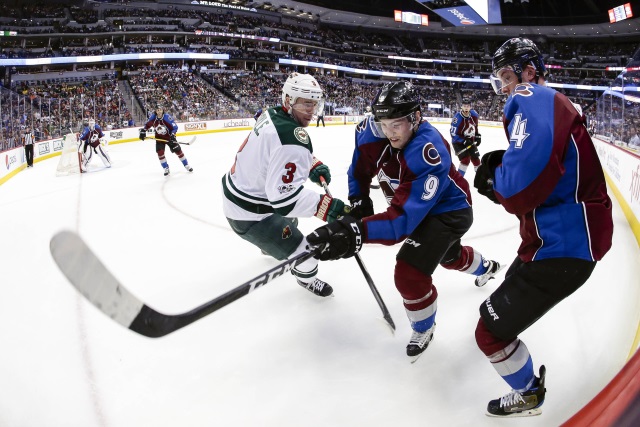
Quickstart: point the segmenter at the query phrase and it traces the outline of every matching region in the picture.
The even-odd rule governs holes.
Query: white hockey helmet
[[[89,119],[88,124],[90,130],[91,128],[91,130],[95,129],[95,120],[93,119]]]
[[[291,106],[295,104],[298,98],[308,99],[317,102],[314,114],[324,111],[324,96],[323,91],[319,84],[314,77],[308,74],[301,74],[296,72],[292,72],[287,79],[283,86],[282,93],[282,105],[287,107],[287,96],[289,97],[289,101],[288,105]]]

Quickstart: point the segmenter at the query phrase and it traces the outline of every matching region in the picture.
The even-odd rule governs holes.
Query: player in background
[[[469,185],[453,166],[449,144],[438,130],[422,118],[418,94],[412,84],[406,81],[385,84],[375,97],[372,107],[375,122],[370,116],[356,127],[355,146],[351,165],[348,171],[349,197],[352,206],[350,216],[319,228],[307,237],[309,244],[325,248],[319,258],[323,260],[351,257],[358,251],[363,243],[377,243],[388,245],[403,243],[397,254],[394,275],[395,285],[402,298],[413,332],[406,349],[407,355],[415,360],[428,346],[433,337],[437,307],[438,294],[431,278],[437,266],[474,275],[476,286],[482,286],[500,270],[499,263],[486,259],[472,247],[461,245],[461,238],[471,227],[473,220]],[[370,182],[376,175],[389,206],[386,211],[375,214],[370,194]]]
[[[544,85],[547,72],[541,52],[533,42],[524,38],[512,38],[503,44],[493,55],[491,82],[496,93],[508,96],[504,109],[503,121],[509,145],[507,149],[485,153],[473,183],[479,192],[519,218],[521,241],[517,256],[507,271],[504,282],[480,305],[480,317],[475,333],[477,344],[512,391],[503,397],[488,402],[487,415],[501,417],[538,415],[545,398],[545,366],[540,367],[539,376],[535,375],[532,357],[519,335],[557,304],[581,287],[588,279],[597,263],[611,248],[613,227],[611,201],[607,193],[604,175],[597,153],[580,114],[566,96]]]
[[[253,119],[257,121],[260,116],[262,115],[263,111],[263,109],[261,108],[259,108],[254,115]]]
[[[373,116],[372,110],[371,106],[367,106],[365,109],[364,115],[365,119]]]
[[[222,178],[223,194],[223,210],[233,231],[242,238],[258,247],[265,253],[279,260],[290,258],[306,250],[307,242],[297,226],[297,217],[316,217],[324,221],[332,221],[345,214],[348,207],[341,200],[307,189],[304,185],[308,179],[319,185],[322,176],[328,184],[331,180],[330,169],[314,156],[311,140],[306,130],[313,116],[323,109],[324,99],[323,91],[314,77],[307,74],[292,73],[282,87],[282,106],[266,109],[240,147],[230,171]],[[324,297],[331,295],[333,291],[331,286],[317,277],[318,260],[311,258],[292,269],[298,284],[315,294]]]
[[[188,161],[177,141],[176,134],[178,127],[174,120],[169,114],[164,112],[164,108],[159,103],[144,127],[139,130],[139,138],[143,141],[146,137],[146,131],[152,127],[155,129],[156,151],[161,165],[164,169],[164,176],[170,175],[170,169],[165,156],[165,146],[169,147],[170,151],[176,154],[188,172],[193,172],[193,168],[188,163]]]
[[[464,176],[468,167],[470,162],[474,165],[476,171],[480,163],[480,155],[477,147],[481,144],[481,136],[479,132],[479,116],[477,112],[471,108],[471,103],[468,99],[463,99],[460,111],[455,114],[451,123],[450,134],[454,151],[460,162],[458,168],[459,173]]]
[[[79,137],[79,150],[82,154],[81,171],[85,173],[94,153],[101,159],[105,167],[110,168],[111,166],[111,161],[105,147],[108,143],[100,125],[96,123],[94,119],[89,119]]]

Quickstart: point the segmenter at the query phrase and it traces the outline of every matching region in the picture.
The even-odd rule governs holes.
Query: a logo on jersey
[[[91,142],[96,142],[98,139],[98,134],[96,133],[92,133],[90,138]]]
[[[423,148],[423,158],[427,164],[435,166],[441,163],[441,159],[439,154],[433,143],[429,142]]]
[[[309,142],[309,138],[307,133],[302,127],[298,127],[294,129],[294,135],[296,139],[300,142],[304,144],[308,144]]]
[[[383,170],[379,170],[377,177],[380,187],[388,203],[390,203],[393,198],[395,194],[395,190],[399,185],[399,179],[393,179],[389,177],[385,174]]]
[[[283,194],[288,193],[294,190],[295,188],[293,185],[289,184],[284,184],[286,185],[282,185],[278,186],[278,190],[280,194]]]
[[[476,133],[476,128],[474,124],[470,121],[467,128],[464,130],[463,135],[467,138],[471,138],[475,137]]]
[[[163,124],[157,124],[155,128],[155,133],[159,135],[166,135],[169,133],[167,127]]]
[[[531,84],[527,83],[520,83],[515,87],[514,91],[514,95],[518,95],[528,97],[533,95],[533,91],[532,90],[533,88]]]
[[[291,229],[290,226],[286,226],[282,231],[282,239],[286,239],[290,238],[293,234]]]
[[[459,117],[455,116],[452,123],[453,125],[457,124],[458,120],[458,118]]]

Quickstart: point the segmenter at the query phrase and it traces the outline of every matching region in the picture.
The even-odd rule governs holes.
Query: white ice
[[[408,425],[487,426],[542,426],[559,425],[595,396],[622,367],[630,352],[639,317],[638,247],[618,204],[614,199],[615,244],[584,287],[556,307],[521,335],[532,353],[535,366],[547,366],[547,397],[541,416],[515,421],[498,420],[484,416],[487,402],[509,391],[474,342],[479,306],[499,284],[505,272],[482,288],[475,288],[472,276],[439,268],[433,277],[439,293],[436,336],[426,353],[413,365],[404,352],[411,330],[393,280],[394,257],[400,246],[366,245],[361,255],[398,327],[392,336],[354,259],[320,263],[320,277],[333,285],[336,297],[321,299],[300,288],[291,277],[283,277],[185,328],[161,339],[147,339],[118,325],[84,300],[61,274],[49,254],[49,239],[62,228],[77,231],[127,288],[153,308],[166,313],[186,312],[241,284],[278,263],[232,233],[220,209],[220,178],[229,168],[247,131],[198,136],[198,143],[183,148],[195,171],[189,175],[172,153],[167,154],[173,175],[164,178],[151,140],[109,146],[114,166],[106,171],[95,158],[89,174],[55,178],[57,158],[39,162],[0,186],[2,293],[0,297],[0,426],[22,427],[229,426],[372,426]],[[473,191],[475,223],[462,242],[507,265],[514,259],[519,241],[517,220]],[[353,152],[353,126],[309,127],[316,156],[332,168],[332,195],[346,199],[346,172]],[[497,128],[483,128],[482,153],[505,145],[504,131]],[[309,232],[322,224],[316,218],[301,220],[302,231]],[[373,193],[377,211],[386,208],[380,191]],[[447,137],[448,125],[437,126]],[[473,181],[472,167],[466,177]]]

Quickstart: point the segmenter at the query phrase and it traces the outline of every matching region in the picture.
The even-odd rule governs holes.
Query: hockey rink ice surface
[[[195,171],[189,175],[172,152],[167,154],[172,176],[164,178],[151,140],[109,146],[114,166],[106,171],[99,158],[93,158],[89,174],[55,178],[58,157],[36,163],[0,186],[2,293],[0,300],[0,426],[25,427],[225,426],[337,427],[409,425],[452,426],[558,426],[594,397],[619,371],[629,356],[640,313],[638,247],[614,195],[614,246],[585,285],[521,335],[532,354],[534,366],[547,365],[547,395],[541,416],[506,421],[485,416],[486,403],[510,391],[475,344],[474,334],[480,305],[500,283],[506,270],[482,288],[475,288],[473,276],[438,268],[433,276],[439,295],[435,341],[414,365],[404,352],[412,331],[392,279],[398,246],[365,245],[361,255],[398,328],[392,336],[354,258],[321,263],[319,277],[334,286],[334,297],[322,299],[301,288],[289,274],[208,316],[159,340],[143,337],[120,326],[89,304],[61,274],[49,253],[49,240],[64,228],[78,232],[126,288],[150,306],[164,313],[182,313],[209,301],[278,264],[232,233],[221,211],[221,177],[230,167],[247,131],[199,135],[195,145],[182,147]],[[475,223],[462,242],[507,265],[514,259],[519,242],[517,219],[473,191]],[[353,152],[353,126],[313,127],[308,128],[316,156],[332,168],[331,194],[347,199],[346,173]],[[482,127],[481,153],[507,146],[503,129]],[[301,219],[301,230],[309,232],[322,224],[317,218]],[[376,212],[387,207],[380,190],[372,190]],[[437,125],[440,130],[448,138],[448,125]],[[474,175],[471,167],[466,177],[471,183]],[[319,194],[323,190],[309,182]]]

